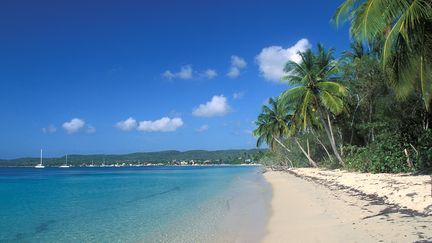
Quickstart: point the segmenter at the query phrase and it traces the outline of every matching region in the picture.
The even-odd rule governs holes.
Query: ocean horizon
[[[269,202],[271,198],[271,188],[262,176],[262,168],[258,166],[210,166],[192,167],[187,166],[177,167],[156,166],[150,167],[95,168],[71,168],[67,169],[51,168],[40,170],[32,168],[0,168],[0,241],[5,242],[121,242],[259,242],[265,234],[265,228],[269,215]]]

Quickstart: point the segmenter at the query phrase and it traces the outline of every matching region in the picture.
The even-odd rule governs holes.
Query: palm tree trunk
[[[369,105],[369,122],[371,126],[372,126],[370,129],[370,136],[371,142],[374,142],[375,138],[374,134],[374,130],[373,126],[371,125],[372,121],[373,109],[372,111],[373,106],[372,108],[372,102],[370,102]]]
[[[428,130],[429,126],[428,112],[424,112],[426,113],[424,120],[423,118],[423,128],[424,130]]]
[[[350,144],[354,143],[353,142],[354,134],[354,122],[356,113],[360,105],[361,99],[360,99],[358,94],[356,95],[357,99],[357,103],[353,113],[351,124],[351,131]]]
[[[344,166],[345,164],[341,157],[337,148],[333,133],[331,124],[330,117],[328,112],[326,112],[327,120],[327,122],[325,121],[323,117],[323,113],[322,109],[318,106],[318,109],[321,121],[322,122],[327,135],[332,148],[333,152],[337,159],[340,165]]]
[[[327,113],[327,119],[328,125],[327,130],[329,130],[328,134],[331,136],[330,139],[331,146],[336,157],[341,165],[344,166],[345,164],[339,153],[338,148],[337,150],[335,139],[334,137],[332,128],[331,123],[330,117],[328,111]]]
[[[312,132],[312,133],[320,145],[322,146],[330,160],[330,161],[334,161],[333,160],[327,148],[326,147],[314,132]]]
[[[291,152],[291,150],[284,145],[279,139],[275,137],[276,138],[274,138],[276,142],[289,152]]]
[[[345,164],[339,153],[338,148],[337,150],[336,143],[334,137],[332,128],[329,114],[327,112],[327,119],[328,125],[327,130],[329,130],[328,135],[330,135],[330,143],[334,153],[339,162],[343,167]]]
[[[290,165],[290,168],[294,168],[293,163],[288,157],[285,158],[289,161]],[[286,165],[288,168],[288,164],[286,161]]]
[[[342,158],[344,156],[343,145],[343,134],[340,128],[341,127],[337,127],[337,130],[339,135],[339,139],[341,139],[338,141],[341,141],[339,145],[340,148],[339,151]]]
[[[302,152],[307,158],[308,159],[310,164],[314,167],[317,167],[317,165],[315,161],[311,158],[301,145],[298,141],[297,137],[296,139],[295,137],[295,141]]]
[[[291,150],[284,145],[278,138],[274,137],[275,141],[280,145],[286,150],[289,152],[291,152]],[[290,163],[292,168],[294,167],[292,162],[287,156],[287,158]]]

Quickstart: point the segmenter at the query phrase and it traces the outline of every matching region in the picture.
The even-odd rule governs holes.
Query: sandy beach
[[[432,198],[423,197],[415,204],[404,203],[411,205],[411,208],[398,204],[407,201],[402,195],[398,201],[394,197],[391,202],[383,195],[371,191],[361,190],[361,188],[370,188],[367,184],[380,182],[385,180],[371,180],[376,175],[364,174],[357,174],[356,188],[345,185],[341,182],[337,183],[331,179],[340,178],[345,172],[335,172],[329,177],[324,173],[320,174],[321,178],[316,176],[321,171],[317,169],[307,169],[305,170],[294,170],[289,172],[267,171],[264,176],[272,186],[273,192],[273,197],[271,202],[272,212],[267,228],[267,235],[262,242],[427,242],[432,240],[432,216],[425,211],[424,205],[432,203]],[[422,185],[417,188],[413,187],[408,197],[425,193],[423,190],[430,190],[430,186]],[[415,184],[420,184],[426,177],[408,178]],[[397,192],[397,188],[383,192],[389,194]],[[366,177],[370,180],[359,180],[362,177]],[[406,180],[406,176],[398,176]],[[350,173],[344,176],[349,177]]]

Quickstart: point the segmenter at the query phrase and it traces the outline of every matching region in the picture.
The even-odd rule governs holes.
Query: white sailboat
[[[92,162],[88,167],[95,167],[94,162],[93,164],[93,159]]]
[[[35,166],[34,168],[41,169],[45,168],[44,164],[43,166],[42,153],[42,148],[41,150],[40,159],[40,163]]]
[[[66,156],[66,163],[63,165],[59,166],[59,168],[70,168],[70,167],[67,163],[67,153]]]

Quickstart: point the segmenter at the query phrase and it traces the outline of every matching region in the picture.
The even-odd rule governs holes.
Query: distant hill
[[[68,164],[76,166],[87,164],[101,165],[102,163],[109,164],[121,163],[132,164],[159,163],[170,164],[174,161],[188,161],[193,160],[197,163],[203,163],[207,160],[207,163],[223,163],[234,164],[243,163],[256,160],[256,158],[265,150],[253,149],[237,149],[235,150],[219,150],[215,151],[197,150],[184,151],[184,152],[173,150],[154,152],[144,152],[125,154],[105,154],[83,155],[68,155]],[[33,166],[40,162],[38,157],[29,157],[27,158],[22,158],[6,160],[0,160],[0,167],[11,166]],[[57,166],[65,163],[65,157],[64,157],[50,158],[44,158],[44,165],[49,166]]]

